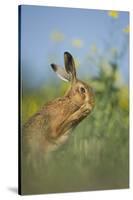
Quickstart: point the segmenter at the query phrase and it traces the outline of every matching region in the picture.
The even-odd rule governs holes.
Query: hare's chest
[[[47,143],[49,144],[44,146],[46,147],[47,146],[46,150],[45,148],[46,152],[50,152],[55,151],[59,148],[66,143],[67,143],[68,139],[69,139],[71,134],[71,130],[66,131],[63,135],[62,135],[55,140],[54,143]]]
[[[69,138],[70,136],[71,131],[69,131],[71,130],[67,131],[57,139],[56,143],[58,144],[56,145],[60,145],[58,146],[65,144]]]

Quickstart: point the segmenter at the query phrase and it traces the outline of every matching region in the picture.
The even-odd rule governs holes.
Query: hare
[[[62,80],[70,82],[70,87],[63,97],[60,97],[50,102],[45,105],[27,121],[22,130],[23,146],[21,150],[29,154],[39,155],[37,154],[41,152],[44,156],[47,153],[54,151],[67,142],[72,131],[88,114],[90,114],[94,107],[94,94],[92,88],[87,84],[82,81],[77,79],[76,70],[74,60],[71,54],[65,51],[64,55],[64,59],[65,69],[64,69],[59,66],[55,64],[50,64],[53,70]]]

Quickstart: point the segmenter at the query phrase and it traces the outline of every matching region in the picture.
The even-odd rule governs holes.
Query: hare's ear
[[[65,71],[66,70],[61,67],[55,64],[51,64],[51,66],[54,72],[56,72],[57,76],[61,79],[65,81],[70,81],[71,79],[70,74],[69,74]]]
[[[64,61],[66,72],[71,75],[71,80],[72,82],[76,81],[76,70],[74,60],[72,56],[69,52],[64,52]]]

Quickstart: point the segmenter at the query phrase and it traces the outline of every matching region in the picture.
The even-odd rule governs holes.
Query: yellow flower
[[[50,38],[55,42],[59,42],[63,41],[65,37],[64,34],[58,31],[55,31],[51,33]]]
[[[32,98],[30,98],[30,101],[28,107],[28,115],[31,116],[36,112],[38,107],[36,101]]]
[[[129,25],[123,29],[124,34],[125,33],[129,33],[130,29]]]
[[[72,45],[77,48],[82,48],[83,46],[83,41],[80,39],[73,39],[72,41]]]
[[[108,11],[108,15],[114,19],[117,19],[119,16],[119,12],[117,11]]]
[[[129,108],[129,96],[128,89],[125,85],[125,87],[121,88],[119,94],[118,93],[119,101],[119,106],[124,110],[128,110]]]

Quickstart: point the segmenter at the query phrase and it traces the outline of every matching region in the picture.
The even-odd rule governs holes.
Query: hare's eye
[[[80,87],[81,93],[85,93],[85,88],[81,87],[81,89]]]

